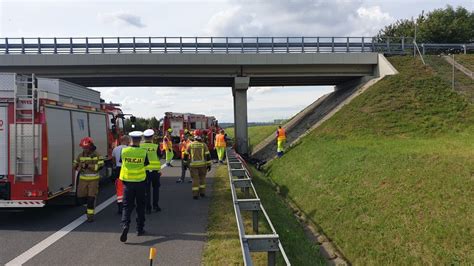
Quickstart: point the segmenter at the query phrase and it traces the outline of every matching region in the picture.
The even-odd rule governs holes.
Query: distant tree
[[[429,13],[426,18],[420,26],[420,36],[425,42],[440,43],[465,43],[474,40],[474,12],[468,10],[462,7],[458,7],[455,9],[449,5],[444,9],[437,9]]]
[[[156,129],[160,127],[160,123],[156,117],[151,117],[153,118],[149,119],[148,126],[148,128],[155,129]]]
[[[465,8],[460,6],[455,9],[448,4],[445,9],[436,9],[426,14],[427,15],[420,14],[416,20],[417,27],[417,42],[420,43],[424,42],[439,43],[465,43],[474,41],[474,12],[469,11]],[[377,37],[378,41],[382,41],[388,37],[414,37],[415,33],[415,20],[401,19],[385,27],[378,32]]]

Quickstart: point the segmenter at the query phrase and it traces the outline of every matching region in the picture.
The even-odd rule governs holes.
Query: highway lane
[[[33,265],[62,265],[66,264],[75,265],[129,265],[147,263],[149,248],[153,246],[158,250],[157,263],[169,265],[200,265],[201,255],[206,239],[206,232],[208,213],[209,197],[196,201],[191,198],[191,183],[176,184],[175,181],[180,173],[179,162],[175,162],[176,167],[163,169],[160,205],[164,211],[147,215],[146,229],[148,233],[144,236],[139,237],[135,236],[135,222],[133,217],[128,242],[124,244],[119,241],[120,231],[120,217],[116,213],[116,207],[114,203],[98,214],[94,223],[84,223],[70,233],[47,248],[26,263]],[[0,211],[0,242],[4,243],[0,249],[0,265],[8,262],[83,214],[83,209],[79,207],[61,206],[49,206],[45,208],[20,212]],[[114,190],[112,184],[108,184],[101,190],[99,203],[113,196]],[[208,178],[209,189],[208,193],[210,196],[212,185],[212,178]]]

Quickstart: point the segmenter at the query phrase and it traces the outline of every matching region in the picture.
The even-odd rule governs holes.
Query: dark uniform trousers
[[[146,209],[151,211],[152,205],[155,209],[159,207],[159,189],[161,185],[160,178],[161,180],[161,173],[158,171],[146,171]]]
[[[138,182],[129,182],[123,181],[124,187],[123,211],[122,214],[122,226],[128,228],[129,228],[131,220],[131,215],[136,204],[137,214],[137,230],[139,231],[143,230],[145,219],[146,191],[146,181]]]

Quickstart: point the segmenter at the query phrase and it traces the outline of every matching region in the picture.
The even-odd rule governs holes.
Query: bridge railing
[[[68,38],[0,38],[0,54],[98,54],[139,53],[150,53],[219,54],[242,54],[295,53],[345,53],[378,52],[388,54],[404,54],[413,52],[413,39],[408,37],[392,37],[383,39],[372,37],[70,37]],[[466,52],[474,49],[474,44],[420,44],[427,49],[434,49],[453,48]]]
[[[267,252],[268,260],[268,265],[276,265],[276,260],[277,252],[280,253],[286,265],[291,265],[284,250],[277,233],[272,223],[259,198],[244,162],[234,150],[229,148],[226,152],[229,178],[233,202],[234,209],[240,240],[243,257],[244,265],[253,265],[251,254],[253,252]],[[241,212],[252,211],[252,228],[253,234],[246,234],[244,218]],[[270,234],[259,234],[259,213],[263,214],[266,223],[270,231]],[[244,198],[240,200],[237,190],[239,189],[243,192]]]

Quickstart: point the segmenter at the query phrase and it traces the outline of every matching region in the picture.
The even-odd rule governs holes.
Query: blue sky
[[[194,1],[190,0],[147,1],[133,0],[128,1],[92,0],[73,1],[33,0],[0,0],[0,37],[69,37],[118,36],[364,36],[372,36],[382,27],[398,19],[416,16],[423,10],[427,11],[437,8],[445,7],[447,3],[454,6],[461,5],[470,10],[474,10],[474,0],[455,0],[451,1],[425,0],[417,1],[397,0],[359,0],[355,1],[329,0],[247,0],[243,1],[233,0]],[[216,116],[222,122],[232,122],[233,118],[231,88],[159,88],[98,88],[105,100],[122,103],[125,112],[147,117],[153,116],[160,117],[167,111],[203,113]],[[250,88],[249,93],[249,121],[267,121],[290,117],[321,96],[332,91],[332,87],[279,87]]]

